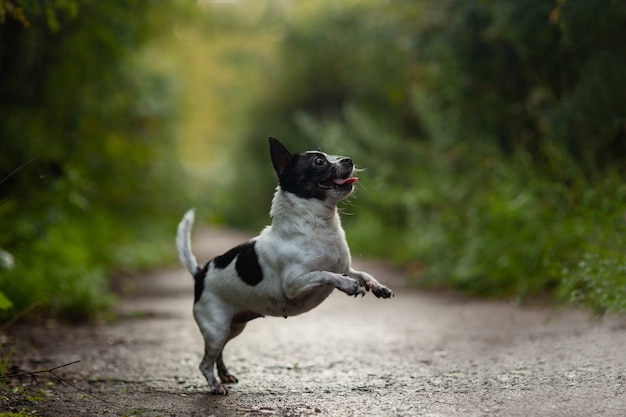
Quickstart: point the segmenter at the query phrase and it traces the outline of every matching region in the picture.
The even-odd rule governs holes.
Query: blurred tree
[[[70,16],[75,16],[78,9],[78,0],[57,0],[53,2],[43,2],[36,0],[0,0],[0,23],[4,23],[8,19],[12,19],[20,23],[25,28],[30,27],[33,19],[37,20],[37,25],[45,21],[51,31],[55,31],[59,30],[61,16],[66,14]]]
[[[419,86],[441,117],[450,121],[446,134],[451,138],[468,137],[497,143],[506,153],[521,148],[541,158],[546,141],[556,142],[567,149],[591,172],[597,165],[621,163],[621,157],[626,151],[626,92],[617,86],[626,83],[626,49],[620,39],[626,17],[626,3],[618,1],[599,2],[592,0],[537,2],[530,0],[479,1],[447,0],[432,3],[431,18],[413,33],[416,54],[426,64],[417,67]]]
[[[328,118],[343,119],[344,109],[353,106],[385,122],[404,138],[420,136],[424,131],[411,106],[411,66],[407,58],[410,46],[399,17],[405,11],[395,6],[383,9],[376,7],[377,2],[321,2],[312,7],[305,6],[286,16],[281,23],[282,28],[277,61],[263,69],[266,73],[263,88],[249,110],[249,127],[242,140],[235,144],[237,155],[252,155],[250,162],[243,165],[234,179],[236,187],[243,186],[249,189],[247,197],[256,203],[241,205],[224,200],[226,207],[223,211],[228,222],[241,225],[248,224],[253,218],[258,226],[267,220],[257,212],[257,207],[269,207],[269,190],[276,183],[267,158],[267,135],[279,137],[294,151],[321,147],[327,142],[322,138],[314,138],[304,133],[298,125],[299,116],[305,114],[320,119]],[[246,185],[252,176],[260,184],[251,189]],[[419,15],[420,6],[412,15]],[[366,141],[361,141],[361,146],[368,146]],[[264,18],[274,20],[275,15]]]
[[[173,195],[180,177],[175,158],[171,158],[173,148],[169,121],[174,115],[173,91],[169,80],[140,61],[140,47],[151,34],[159,33],[171,8],[167,2],[157,6],[149,1],[61,1],[45,7],[40,1],[15,1],[0,4],[0,112],[2,119],[0,126],[0,246],[15,255],[15,269],[0,271],[0,287],[19,308],[34,301],[33,296],[42,297],[51,306],[56,303],[58,309],[73,308],[82,311],[97,302],[93,300],[75,300],[63,295],[63,288],[85,288],[86,297],[97,297],[107,281],[101,269],[115,261],[117,244],[121,244],[143,232],[148,219],[164,215],[181,202],[166,196]],[[58,285],[46,285],[47,293],[28,293],[17,280],[26,275],[39,276],[32,268],[47,269],[47,275],[41,278]],[[91,284],[84,281],[85,277],[94,276],[94,270],[100,278]],[[150,226],[157,230],[170,224],[171,220]],[[47,264],[51,255],[55,257],[53,265]]]

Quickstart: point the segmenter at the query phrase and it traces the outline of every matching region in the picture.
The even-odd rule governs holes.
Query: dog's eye
[[[315,157],[314,164],[319,167],[320,167],[324,165],[326,161],[321,157],[317,157],[316,159]]]

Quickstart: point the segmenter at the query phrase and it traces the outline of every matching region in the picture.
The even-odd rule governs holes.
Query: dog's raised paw
[[[360,287],[358,292],[354,294],[354,297],[357,298],[359,294],[360,295],[363,297],[365,296],[366,292],[364,288],[365,287]]]
[[[394,294],[392,290],[391,290],[387,287],[383,285],[379,285],[381,286],[373,286],[371,289],[372,293],[378,298],[389,298],[394,296]]]
[[[337,288],[344,292],[348,295],[357,297],[356,296],[360,295],[364,296],[366,292],[366,287],[362,286],[360,282],[344,274],[343,277],[344,278],[340,283],[340,284]]]
[[[357,282],[355,287],[356,287],[354,291],[352,293],[348,293],[349,295],[353,295],[357,298],[360,294],[361,297],[365,297],[365,293],[367,292],[364,287]]]

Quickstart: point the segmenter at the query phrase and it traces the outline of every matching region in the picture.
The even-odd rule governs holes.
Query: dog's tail
[[[177,229],[176,244],[179,258],[181,262],[190,272],[193,276],[198,271],[199,267],[196,259],[191,250],[191,230],[195,217],[194,210],[190,209],[185,214],[179,224]]]

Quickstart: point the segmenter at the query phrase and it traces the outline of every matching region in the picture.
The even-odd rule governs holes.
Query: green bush
[[[576,255],[563,262],[559,262],[555,267],[562,283],[558,294],[562,300],[576,304],[588,304],[599,314],[609,311],[614,312],[626,312],[626,254],[623,250],[626,240],[626,211],[623,204],[626,199],[626,185],[621,173],[615,172],[590,185],[580,196],[580,203],[575,213],[578,229],[582,231],[581,237]]]
[[[178,214],[183,209],[184,191],[178,186],[182,175],[176,160],[171,126],[175,113],[175,85],[151,63],[145,61],[141,51],[150,36],[169,27],[165,18],[173,8],[165,2],[158,8],[150,2],[109,1],[105,2],[68,1],[55,3],[60,9],[50,11],[37,3],[15,1],[23,10],[24,19],[5,18],[0,27],[0,110],[4,117],[0,129],[0,248],[14,256],[14,267],[0,268],[0,291],[14,304],[5,317],[38,302],[46,311],[72,318],[88,317],[110,303],[110,278],[114,268],[135,268],[172,259],[174,255],[163,258],[163,250],[154,251],[152,258],[136,261],[136,256],[123,250],[140,250],[133,242],[149,237],[159,248],[165,236],[170,243]]]
[[[430,3],[428,19],[422,19],[412,35],[421,64],[416,67],[416,79],[422,103],[446,122],[443,135],[450,141],[462,137],[470,141],[489,141],[508,154],[521,149],[539,158],[546,141],[555,143],[573,156],[578,164],[590,173],[600,164],[621,164],[619,156],[626,151],[624,120],[626,116],[626,92],[616,87],[626,82],[626,64],[623,46],[614,35],[624,32],[623,21],[626,16],[626,5],[618,2],[597,2],[592,0],[541,2],[529,0],[484,1],[447,0]]]
[[[598,310],[623,311],[626,259],[621,250],[626,234],[623,207],[617,202],[626,201],[626,186],[618,170],[606,171],[602,177],[587,178],[569,154],[555,148],[544,152],[556,171],[568,172],[569,184],[538,170],[528,154],[520,153],[511,158],[488,146],[480,148],[461,143],[434,148],[431,144],[413,141],[398,147],[400,140],[390,135],[387,127],[381,126],[353,108],[344,113],[343,122],[320,121],[304,116],[299,117],[301,130],[314,137],[322,137],[326,149],[342,148],[364,167],[355,199],[348,202],[341,211],[357,215],[343,218],[353,253],[382,256],[404,265],[411,281],[427,286],[451,286],[475,295],[515,297],[524,300],[551,294],[556,300],[587,304]]]

